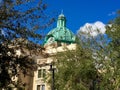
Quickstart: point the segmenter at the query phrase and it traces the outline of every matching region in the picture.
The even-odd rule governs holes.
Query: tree
[[[65,52],[61,53],[58,53],[57,57],[56,58],[57,60],[56,64],[57,72],[55,74],[56,78],[55,79],[56,89],[58,90],[62,90],[60,89],[65,90],[89,90],[90,87],[92,89],[90,90],[94,90],[95,88],[95,84],[98,84],[96,83],[95,83],[97,79],[98,73],[97,75],[97,71],[95,67],[94,59],[92,58],[92,54],[90,50],[89,49],[83,48],[79,46],[73,51],[69,51],[69,50]]]
[[[119,41],[120,35],[119,37],[120,31],[120,15],[118,10],[118,15],[111,23],[106,26],[106,34],[108,38],[107,39],[107,43],[103,43],[102,46],[99,44],[97,44],[97,41],[93,39],[92,41],[93,47],[92,47],[94,54],[93,52],[93,56],[95,53],[95,57],[93,57],[97,59],[95,61],[96,63],[97,69],[99,73],[99,89],[102,90],[119,90],[120,88],[120,74],[119,76],[120,72],[119,73],[120,69],[119,64],[120,58],[120,54],[119,56],[120,50],[120,39]],[[99,40],[101,41],[97,40],[100,42],[103,40],[104,42],[104,37]],[[87,46],[91,46],[92,45],[87,42],[85,42],[89,45]],[[94,49],[94,46],[97,46],[97,48],[95,47]]]
[[[118,10],[118,14],[117,17],[113,20],[111,24],[106,27],[107,28],[107,32],[106,32],[109,38],[110,38],[110,42],[109,42],[108,46],[107,50],[108,48],[108,55],[109,59],[106,64],[106,72],[108,72],[110,73],[106,73],[105,77],[103,78],[107,81],[106,83],[110,82],[108,83],[110,84],[105,84],[105,83],[103,84],[109,88],[109,90],[114,90],[112,89],[117,90],[119,90],[120,88],[120,66],[119,68],[120,64],[120,53],[119,55],[120,51],[120,39],[119,41],[120,37],[119,35],[120,33],[120,15]]]
[[[39,31],[37,30],[44,29],[46,27],[48,27],[54,20],[55,19],[51,18],[48,19],[44,12],[45,8],[46,10],[47,5],[42,2],[42,0],[1,0],[0,5],[0,33],[3,35],[0,35],[1,38],[0,41],[7,40],[11,40],[11,39],[20,37],[29,39],[32,38],[39,38],[37,39],[41,38],[41,34],[40,33],[36,33]]]
[[[16,42],[14,39],[14,42],[10,42],[9,44],[3,43],[5,44],[0,44],[0,89],[3,88],[8,88],[10,85],[11,84],[16,86],[17,88],[21,82],[19,84],[18,81],[14,81],[12,78],[16,76],[19,76],[20,72],[25,75],[29,75],[28,74],[30,70],[35,70],[37,66],[37,65],[32,57],[33,56],[29,53],[37,52],[35,53],[40,53],[41,50],[37,51],[39,50],[37,49],[33,51],[33,49],[31,49],[31,46],[36,47],[40,47],[38,48],[42,49],[41,47],[31,43],[32,42],[25,42],[25,40],[21,40],[21,42],[19,38],[19,43],[16,39]],[[30,45],[29,47],[27,46]]]
[[[120,45],[119,41],[120,35],[119,37],[120,31],[120,16],[118,15],[111,23],[106,26],[106,33],[108,37],[108,41],[110,42],[108,42],[106,47],[102,47],[101,50],[100,49],[97,53],[97,57],[100,59],[97,61],[97,65],[99,62],[99,70],[101,71],[100,76],[101,76],[101,80],[99,84],[100,85],[99,89],[100,87],[100,90],[119,90],[120,88],[120,74],[119,76],[120,72],[119,73],[120,69],[119,64],[120,58],[120,54],[119,56],[120,50]]]
[[[81,44],[81,46],[77,47],[75,51],[67,51],[62,54],[63,53],[58,54],[57,58],[57,62],[56,67],[57,65],[56,79],[55,83],[58,90],[100,90],[119,90],[120,88],[120,46],[120,23],[120,16],[118,15],[113,21],[112,23],[106,26],[106,35],[105,37],[101,35],[99,37],[99,39],[98,39],[91,37],[87,39],[83,38],[83,36],[81,40],[85,40],[82,42],[82,41],[78,44]],[[102,44],[99,43],[102,42]],[[103,39],[105,38],[106,40]]]
[[[118,11],[118,15],[112,22],[110,26],[107,26],[107,33],[108,35],[111,39],[111,41],[109,45],[111,46],[109,47],[113,47],[111,48],[119,53],[120,51],[120,45],[119,47],[120,43],[120,39],[119,41],[120,35],[119,36],[120,32],[120,12],[119,14],[120,11]]]
[[[42,33],[40,33],[40,30],[42,30],[50,25],[54,20],[53,18],[47,18],[47,17],[44,12],[45,8],[46,10],[47,5],[42,2],[42,0],[1,0],[0,3],[0,89],[3,88],[8,88],[10,84],[12,84],[16,85],[17,84],[13,82],[12,79],[13,76],[18,75],[18,70],[21,70],[21,73],[26,74],[28,70],[34,70],[36,66],[36,64],[31,57],[33,53],[36,54],[36,53],[40,53],[43,49],[41,46],[34,43],[30,42],[33,38],[35,43],[36,40],[40,40],[42,37]],[[23,53],[18,55],[17,54],[17,53]],[[29,54],[25,53],[28,52]],[[21,39],[16,39],[19,38]]]

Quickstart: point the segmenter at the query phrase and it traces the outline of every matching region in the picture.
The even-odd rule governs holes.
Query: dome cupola
[[[56,42],[59,43],[57,42],[61,43],[65,43],[70,44],[71,43],[75,43],[75,36],[72,31],[67,28],[66,25],[66,18],[62,12],[58,17],[57,23],[57,27],[53,29],[49,32],[45,38],[45,42],[43,43],[46,44],[44,45],[54,43]]]

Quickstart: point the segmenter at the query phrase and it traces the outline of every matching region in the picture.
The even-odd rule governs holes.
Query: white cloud
[[[114,12],[109,13],[108,16],[112,16],[116,14],[116,12],[112,11]]]
[[[84,26],[80,27],[79,31],[78,29],[78,34],[81,33],[88,37],[89,36],[93,36],[94,37],[98,35],[99,34],[104,34],[106,30],[105,25],[105,24],[99,21],[98,21],[94,23],[86,23]]]

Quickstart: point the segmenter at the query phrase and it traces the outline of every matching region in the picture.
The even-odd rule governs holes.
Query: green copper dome
[[[66,27],[66,19],[64,15],[62,14],[60,14],[57,21],[57,27],[53,29],[49,32],[45,38],[45,44],[50,43],[52,43],[56,41],[59,42],[70,43],[74,43],[75,41],[75,35],[67,28]]]

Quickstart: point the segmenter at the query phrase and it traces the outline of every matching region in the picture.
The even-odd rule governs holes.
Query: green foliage
[[[15,41],[14,39],[14,42],[10,42],[8,45],[8,43],[0,44],[0,88],[6,88],[11,84],[16,85],[20,83],[15,83],[13,79],[12,81],[12,77],[17,76],[19,76],[19,74],[29,75],[29,73],[32,69],[33,71],[36,70],[37,65],[32,57],[33,56],[29,54],[32,53],[33,55],[33,52],[35,56],[36,55],[35,52],[38,53],[40,53],[41,49],[42,50],[41,46],[37,45],[35,45],[35,44],[31,42],[27,42],[27,41],[23,39],[23,40],[18,39],[18,42],[17,40]],[[34,47],[34,50],[33,48],[29,48],[28,45],[30,45]],[[17,55],[16,50],[19,50],[21,54],[18,53]],[[18,72],[20,71],[20,73]]]
[[[5,35],[0,35],[0,40],[0,41],[9,40],[20,37],[25,38],[33,38],[40,39],[42,36],[43,35],[39,33],[35,33],[39,31],[40,33],[40,30],[45,28],[49,26],[54,20],[53,18],[47,18],[47,17],[44,12],[45,8],[46,10],[47,5],[42,2],[44,1],[40,0],[35,1],[37,0],[2,0],[0,3],[0,34],[3,32]]]
[[[58,72],[56,74],[55,72],[56,78],[56,82],[55,80],[56,85],[56,89],[59,90],[89,90],[90,86],[91,87],[93,88],[92,84],[91,86],[92,81],[96,79],[97,75],[97,73],[92,57],[91,51],[88,49],[83,48],[79,47],[74,51],[69,51],[69,50],[65,52],[61,53],[58,54],[56,58],[57,58],[57,62],[56,64]]]
[[[100,36],[99,39],[93,38],[92,37],[88,39],[85,40],[83,37],[81,40],[84,40],[77,44],[80,44],[81,46],[76,47],[76,50],[63,52],[64,53],[58,53],[57,58],[56,56],[57,62],[56,64],[57,68],[57,72],[55,73],[56,77],[56,82],[55,80],[56,88],[58,90],[119,90],[120,88],[120,15],[118,12],[118,16],[112,21],[111,25],[109,25],[105,28],[107,29],[106,33],[108,37],[107,40],[109,39],[109,43],[108,41],[107,43],[104,36]],[[100,44],[101,43],[103,44]]]
[[[54,19],[49,16],[51,18],[47,18],[46,14],[44,12],[47,6],[42,0],[1,0],[0,5],[0,89],[5,88],[6,88],[11,84],[15,85],[17,84],[13,82],[12,79],[13,76],[18,76],[19,71],[23,74],[28,75],[29,70],[35,70],[36,66],[36,63],[33,61],[32,56],[33,55],[40,54],[43,48],[36,44],[31,42],[27,41],[28,40],[34,39],[34,42],[39,41],[42,37],[42,33],[40,33],[41,31],[42,30],[50,25],[51,25],[54,20]],[[16,50],[21,50],[19,51],[23,54],[18,55],[16,54]],[[20,39],[17,39],[18,38]]]
[[[120,86],[120,15],[118,10],[118,15],[112,22],[110,26],[107,26],[107,34],[109,38],[110,36],[111,40],[109,44],[107,49],[109,49],[108,56],[110,58],[110,62],[108,62],[107,69],[108,67],[107,71],[110,73],[106,73],[105,77],[103,78],[108,81],[110,81],[108,82],[110,83],[105,85],[109,88],[111,88],[106,90],[119,90]],[[108,83],[107,81],[106,83]]]

